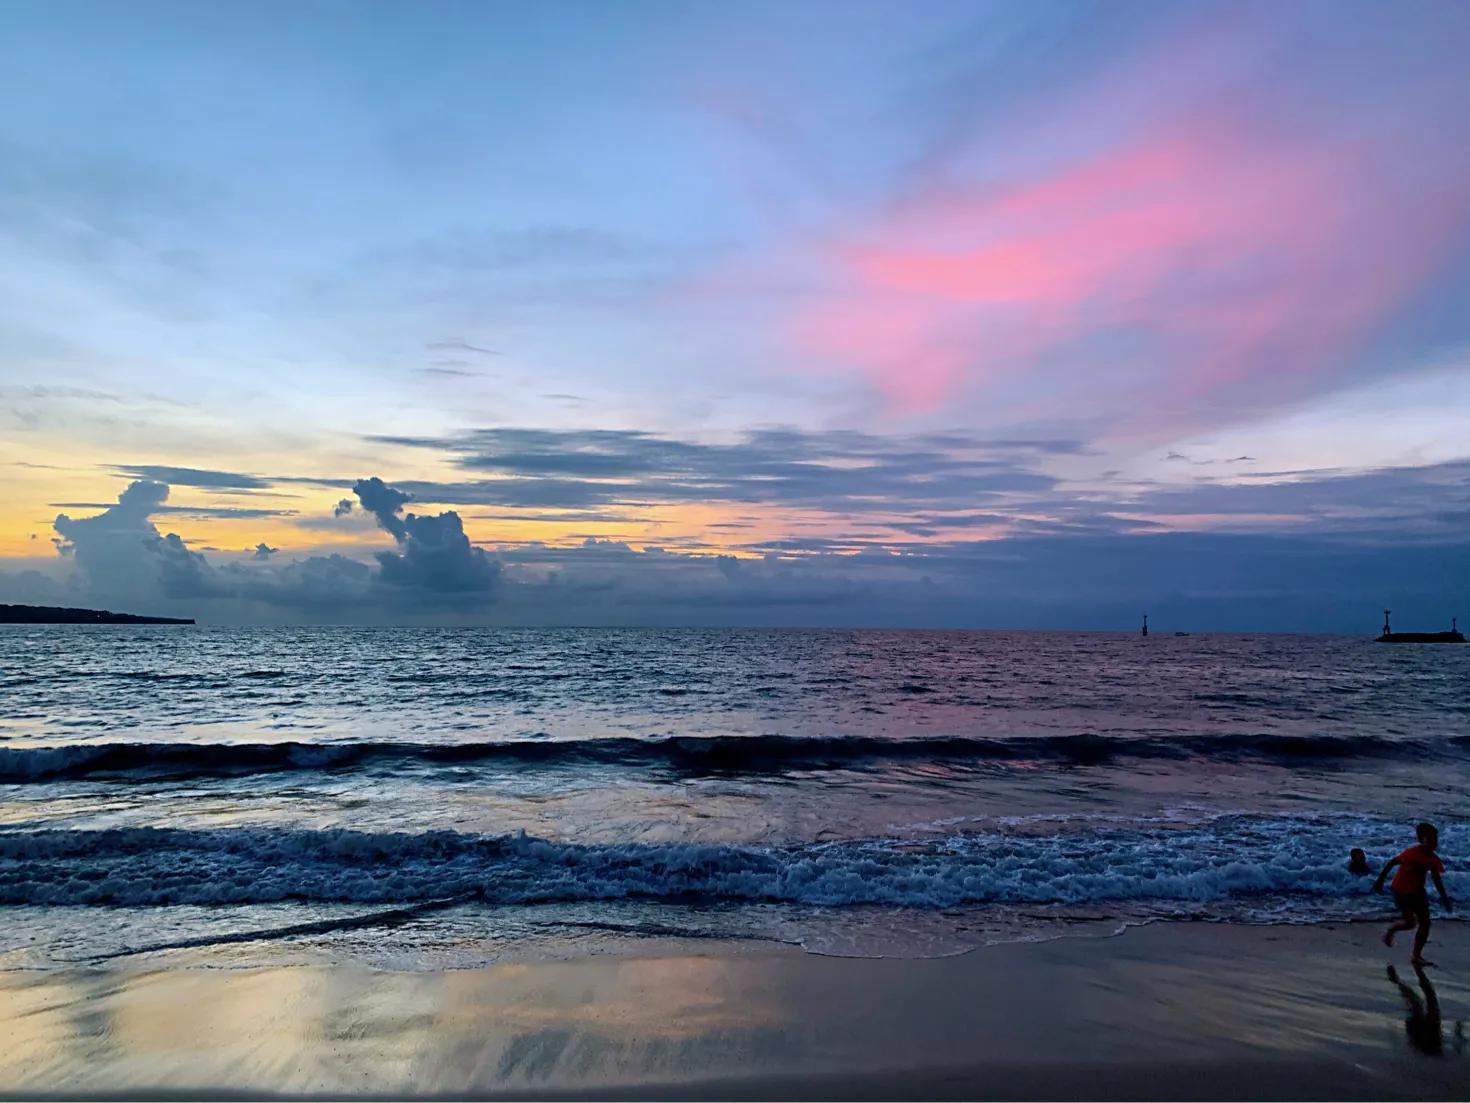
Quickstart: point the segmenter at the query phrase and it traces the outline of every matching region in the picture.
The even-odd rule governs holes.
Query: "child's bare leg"
[[[1419,923],[1414,940],[1411,964],[1426,964],[1423,957],[1423,950],[1427,942],[1431,925],[1428,918]]]
[[[1403,913],[1401,918],[1390,925],[1382,937],[1383,943],[1387,946],[1392,947],[1394,943],[1394,937],[1399,932],[1413,929],[1417,924],[1417,919],[1409,913]]]

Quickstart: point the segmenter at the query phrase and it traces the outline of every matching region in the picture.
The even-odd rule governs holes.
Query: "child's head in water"
[[[1350,852],[1349,871],[1355,873],[1365,873],[1370,871],[1365,852],[1360,848],[1355,847]]]
[[[1420,845],[1431,851],[1437,849],[1438,834],[1437,829],[1434,825],[1427,822],[1422,822],[1416,826],[1416,836]]]

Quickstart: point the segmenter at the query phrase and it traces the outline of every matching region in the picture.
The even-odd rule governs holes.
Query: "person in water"
[[[1417,966],[1428,964],[1423,958],[1423,949],[1429,938],[1430,916],[1425,877],[1431,877],[1445,911],[1453,913],[1453,905],[1444,888],[1442,880],[1444,866],[1437,854],[1438,833],[1434,824],[1420,823],[1416,828],[1417,845],[1406,849],[1386,863],[1374,883],[1374,891],[1381,892],[1387,875],[1395,866],[1399,867],[1390,886],[1402,918],[1389,926],[1383,936],[1384,945],[1392,946],[1396,934],[1401,931],[1416,930],[1411,963]]]
[[[1351,848],[1348,866],[1349,872],[1355,875],[1362,875],[1370,873],[1371,869],[1364,851],[1360,848]]]

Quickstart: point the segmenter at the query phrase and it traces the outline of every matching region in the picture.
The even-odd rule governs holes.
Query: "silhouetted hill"
[[[195,624],[194,618],[152,617],[98,610],[75,608],[0,604],[0,624]]]

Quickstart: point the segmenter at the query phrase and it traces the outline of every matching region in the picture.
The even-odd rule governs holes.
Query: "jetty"
[[[180,624],[191,625],[196,623],[193,618],[178,618],[147,616],[79,608],[0,604],[0,624],[142,624],[151,625]]]
[[[1392,632],[1389,618],[1390,610],[1385,609],[1382,633],[1374,642],[1389,643],[1466,643],[1466,637],[1458,630],[1457,617],[1453,617],[1450,631],[1428,632]]]

